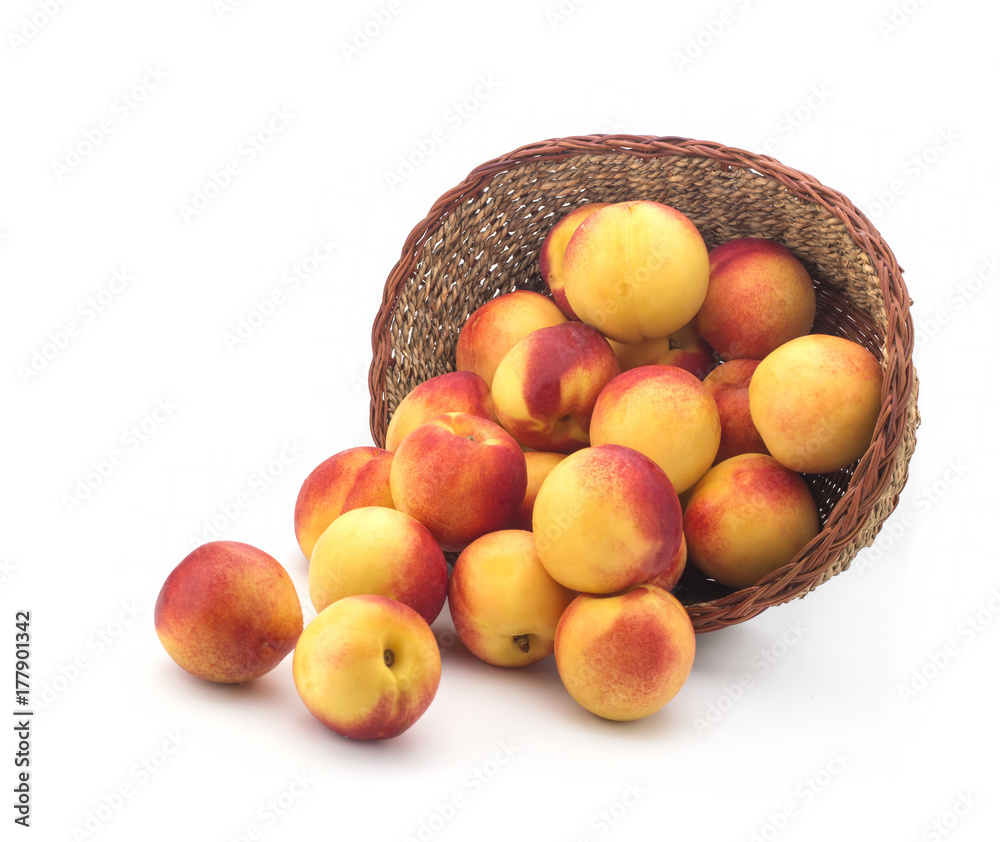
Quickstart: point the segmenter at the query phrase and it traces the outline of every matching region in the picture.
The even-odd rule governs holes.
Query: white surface
[[[990,369],[997,310],[996,8],[981,3],[844,3],[829,9],[783,0],[669,8],[662,3],[394,2],[390,24],[348,62],[342,44],[384,4],[282,3],[199,0],[156,7],[112,0],[67,4],[17,51],[10,37],[45,3],[11,0],[0,14],[0,185],[3,395],[2,672],[13,674],[14,611],[31,609],[33,645],[32,829],[16,833],[40,839],[650,839],[987,839],[998,821],[994,679],[1000,638],[1000,585],[994,540],[997,454]],[[770,153],[848,195],[874,219],[905,269],[918,329],[922,422],[908,486],[877,547],[810,596],[698,641],[697,666],[683,691],[660,715],[626,726],[587,715],[561,689],[551,661],[517,673],[482,666],[458,646],[446,648],[440,693],[423,719],[397,741],[353,744],[323,729],[300,704],[291,681],[291,660],[249,687],[214,687],[188,677],[166,657],[153,632],[152,608],[162,581],[227,505],[240,511],[220,536],[257,544],[286,564],[307,604],[306,571],[290,527],[299,482],[326,455],[367,442],[369,335],[384,281],[408,233],[437,198],[482,161],[543,138],[604,130],[707,138]],[[340,246],[244,344],[229,350],[223,338],[325,236]],[[179,208],[232,160],[241,171],[205,212],[185,222]],[[52,165],[105,119],[112,128],[98,148],[61,180]],[[81,331],[27,383],[19,369],[72,319]],[[70,511],[64,496],[115,450],[122,458],[90,498]],[[439,138],[429,159],[392,190],[385,176],[426,137]],[[279,109],[290,115],[270,146],[251,160],[241,145]],[[948,646],[947,667],[907,701],[899,688]],[[122,267],[133,280],[97,314],[86,303]],[[10,725],[1,781],[8,798],[15,783]],[[128,433],[165,403],[144,442]],[[149,89],[134,109],[118,98],[145,81]],[[675,55],[701,41],[702,56],[680,68]],[[132,790],[115,811],[101,805],[124,784]],[[435,810],[457,795],[462,806],[445,822]],[[97,812],[107,817],[91,838],[78,830]],[[480,99],[465,119],[454,108],[467,96]]]

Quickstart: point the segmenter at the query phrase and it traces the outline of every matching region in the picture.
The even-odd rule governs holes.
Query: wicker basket
[[[390,272],[372,334],[373,358],[369,376],[372,435],[383,446],[388,420],[401,399],[420,381],[453,370],[457,336],[468,315],[493,296],[520,288],[547,292],[538,270],[539,247],[553,222],[580,203],[648,199],[675,206],[693,220],[710,248],[739,236],[769,237],[785,244],[806,264],[817,288],[815,332],[842,335],[862,344],[879,358],[884,368],[883,403],[871,445],[858,464],[832,474],[806,476],[821,515],[822,531],[789,563],[751,587],[733,591],[707,579],[690,565],[674,593],[687,607],[697,632],[708,631],[745,621],[771,606],[801,597],[848,566],[860,549],[870,545],[896,504],[905,480],[919,422],[916,377],[912,362],[914,336],[908,295],[893,253],[870,222],[844,195],[769,157],[708,142],[672,137],[592,135],[551,140],[529,145],[481,165],[439,199],[406,240],[400,260]]]

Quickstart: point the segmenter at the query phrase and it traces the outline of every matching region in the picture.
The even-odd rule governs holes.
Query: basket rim
[[[591,134],[548,139],[530,143],[480,164],[453,188],[440,196],[421,221],[412,228],[386,281],[382,301],[371,332],[373,357],[369,372],[370,426],[375,444],[384,445],[386,376],[391,353],[389,329],[402,287],[412,276],[424,245],[456,208],[478,195],[498,174],[541,161],[559,162],[573,157],[626,155],[642,159],[677,157],[709,159],[728,169],[749,170],[774,181],[800,200],[820,206],[844,225],[857,247],[867,255],[876,273],[886,312],[886,330],[883,354],[882,406],[871,445],[855,468],[847,488],[832,509],[819,534],[791,562],[752,585],[710,601],[685,605],[698,632],[711,631],[750,619],[769,607],[804,595],[851,563],[849,557],[841,569],[831,572],[842,550],[855,541],[865,526],[869,509],[893,490],[890,486],[897,455],[908,461],[910,455],[900,451],[920,420],[915,406],[917,379],[913,364],[914,333],[909,295],[893,252],[868,217],[844,194],[825,185],[813,176],[786,165],[772,157],[715,142],[675,136],[616,134]],[[875,481],[863,488],[857,478],[871,476],[868,468],[881,465]],[[898,489],[891,498],[890,514],[898,502]],[[834,529],[846,519],[854,528]],[[876,526],[876,533],[888,514]]]

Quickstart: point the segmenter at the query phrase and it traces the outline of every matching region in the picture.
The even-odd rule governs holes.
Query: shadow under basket
[[[678,208],[698,227],[709,249],[739,237],[766,237],[783,243],[804,262],[813,279],[818,297],[814,332],[844,336],[874,352],[883,368],[882,406],[871,445],[857,464],[834,473],[805,476],[820,512],[822,531],[792,561],[750,587],[734,591],[708,579],[690,563],[674,593],[686,607],[697,632],[711,631],[748,620],[769,607],[800,597],[847,568],[861,548],[870,546],[895,506],[906,479],[918,424],[917,381],[912,361],[914,334],[909,297],[893,253],[869,221],[844,195],[771,158],[714,143],[674,137],[595,135],[548,140],[526,146],[477,167],[464,181],[443,195],[406,239],[400,259],[388,277],[372,334],[373,359],[369,374],[371,431],[376,444],[384,446],[388,421],[401,399],[415,386],[433,376],[454,370],[455,348],[460,329],[473,311],[496,295],[523,288],[548,294],[538,269],[539,247],[555,220],[584,203],[652,200]]]

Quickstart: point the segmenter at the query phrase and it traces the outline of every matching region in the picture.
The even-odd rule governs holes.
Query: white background
[[[0,14],[0,250],[3,419],[1,670],[13,698],[15,610],[32,611],[32,827],[3,838],[74,839],[651,839],[988,839],[997,822],[995,673],[1000,639],[991,361],[997,308],[997,9],[985,3],[847,2],[822,7],[785,0],[690,5],[612,1],[480,4],[449,0],[398,0],[385,26],[348,60],[343,46],[388,3],[272,2],[64,2],[47,23],[42,0],[7,0]],[[401,738],[381,744],[350,743],[318,725],[294,693],[290,657],[265,678],[244,687],[217,687],[189,677],[170,661],[154,636],[152,609],[163,579],[235,500],[245,501],[219,535],[261,546],[287,566],[308,608],[306,565],[292,536],[292,506],[302,478],[326,456],[369,441],[367,384],[371,323],[404,238],[436,199],[481,162],[538,139],[596,132],[684,135],[767,152],[850,196],[874,221],[897,255],[914,301],[922,421],[908,486],[877,544],[817,592],[736,627],[699,638],[695,669],[683,692],[661,713],[635,724],[607,723],[579,709],[560,686],[552,661],[514,673],[479,664],[458,645],[444,648],[441,690],[425,716]],[[326,236],[339,247],[244,343],[228,348],[224,338]],[[232,160],[241,170],[203,212],[185,219],[182,210]],[[287,124],[252,161],[242,145],[281,111]],[[0,775],[7,806],[14,784],[13,733],[8,724]],[[114,450],[122,456],[84,501],[71,496]],[[404,158],[437,133],[425,162],[390,185]],[[70,156],[103,123],[112,128],[89,155]],[[461,806],[445,822],[438,808],[458,795]],[[131,279],[124,289],[107,287],[116,269]]]

